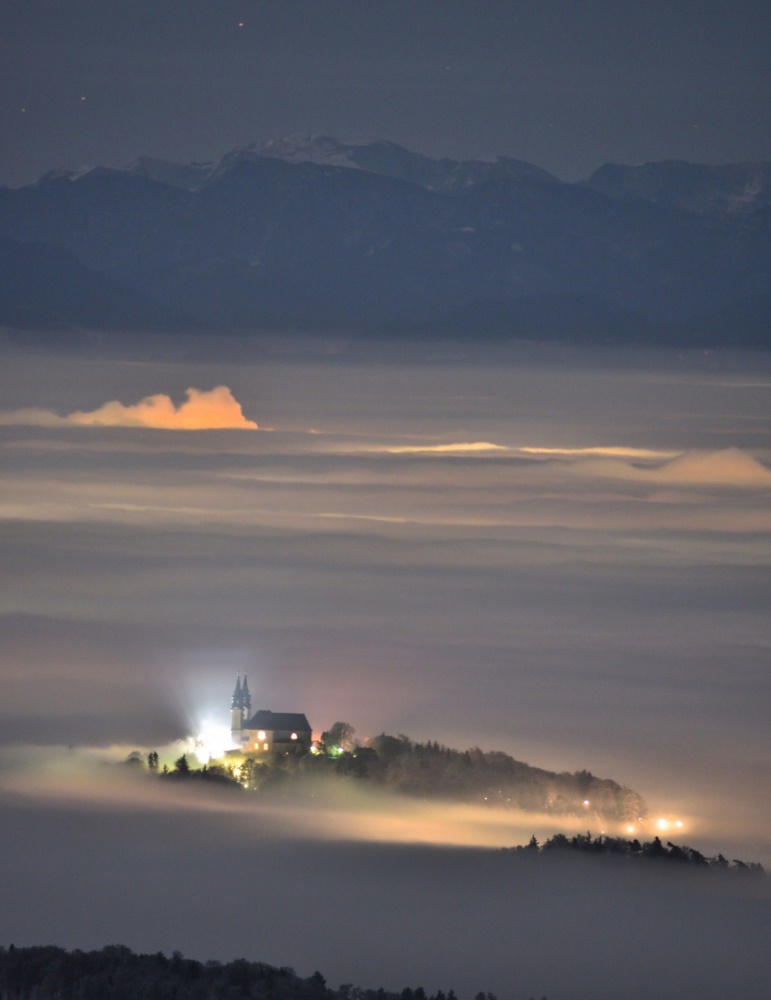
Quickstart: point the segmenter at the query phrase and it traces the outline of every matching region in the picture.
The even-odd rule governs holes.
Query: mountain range
[[[581,183],[565,183],[534,165],[510,158],[461,161],[425,157],[390,142],[350,143],[320,136],[241,146],[216,163],[178,164],[144,157],[124,167],[50,172],[29,187],[0,189],[0,324],[53,330],[65,337],[71,329],[328,332],[423,339],[445,338],[753,347],[771,347],[771,163],[706,165],[671,161],[634,166],[606,164]]]

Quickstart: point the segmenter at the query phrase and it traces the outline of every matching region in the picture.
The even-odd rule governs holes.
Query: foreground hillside
[[[437,338],[568,340],[578,342],[769,346],[768,318],[771,301],[771,171],[766,163],[707,168],[692,164],[651,164],[643,168],[604,167],[583,184],[565,184],[535,166],[501,158],[491,163],[429,160],[387,142],[353,146],[324,138],[236,150],[215,167],[188,167],[143,159],[128,169],[95,169],[79,174],[51,174],[26,189],[0,189],[0,232],[15,278],[0,285],[0,324],[31,327],[339,332]],[[65,293],[71,281],[83,290],[74,300]]]
[[[398,994],[342,987],[338,990],[329,989],[319,972],[304,980],[291,969],[242,960],[225,963],[211,961],[204,963],[185,958],[177,951],[169,959],[163,954],[136,954],[126,947],[115,945],[91,952],[68,951],[54,946],[17,948],[12,945],[8,949],[0,948],[0,1000],[127,1000],[150,998],[157,1000],[293,1000],[397,1000]],[[425,994],[421,989],[415,1000],[425,1000]]]
[[[602,779],[585,770],[559,773],[532,766],[499,751],[485,752],[476,747],[462,752],[431,741],[419,743],[404,735],[396,737],[384,733],[361,746],[352,741],[353,728],[344,723],[336,723],[313,752],[277,752],[268,757],[249,757],[233,752],[221,760],[197,770],[191,767],[186,755],[178,759],[173,770],[161,771],[161,778],[231,781],[251,790],[281,787],[299,779],[332,778],[356,780],[397,793],[427,799],[440,799],[562,815],[594,815],[622,822],[635,822],[647,815],[647,806],[639,794],[611,779]],[[150,771],[158,769],[158,755],[153,752],[147,757]],[[145,762],[137,750],[128,760],[139,767]]]

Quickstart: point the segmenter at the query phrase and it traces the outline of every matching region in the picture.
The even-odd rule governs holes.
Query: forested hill
[[[198,770],[191,768],[187,758],[180,758],[164,777],[175,779],[199,778],[222,781],[231,779],[249,790],[265,790],[301,778],[331,777],[359,781],[397,793],[428,799],[440,799],[563,815],[595,815],[612,820],[636,822],[648,814],[643,796],[611,779],[600,778],[586,770],[559,773],[535,767],[501,752],[473,748],[463,751],[444,746],[434,741],[416,742],[405,736],[379,735],[362,746],[353,742],[351,726],[337,722],[324,737],[314,752],[276,753],[265,761],[234,754]],[[131,756],[137,767],[145,764],[139,752]],[[150,755],[151,769],[158,764],[155,755]]]
[[[0,948],[0,1000],[137,1000],[142,997],[157,1000],[313,1000],[455,1000],[454,992],[438,993],[429,998],[422,988],[403,990],[401,994],[347,986],[331,990],[319,972],[302,979],[293,970],[240,959],[226,963],[210,961],[204,963],[186,958],[176,951],[169,959],[162,953],[137,955],[125,946],[112,945],[95,952],[69,951],[53,946],[18,948]],[[482,994],[482,1000],[496,1000],[491,994]]]

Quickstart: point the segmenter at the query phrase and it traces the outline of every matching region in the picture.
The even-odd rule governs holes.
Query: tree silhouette
[[[187,776],[190,772],[190,768],[186,754],[182,754],[175,762],[175,773]]]

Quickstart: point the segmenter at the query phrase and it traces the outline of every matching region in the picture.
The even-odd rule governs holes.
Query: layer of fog
[[[259,707],[305,711],[317,731],[343,717],[364,737],[385,730],[462,747],[478,745],[558,770],[588,769],[636,788],[655,807],[695,816],[699,848],[765,858],[768,842],[763,811],[769,783],[768,704],[769,509],[768,362],[762,357],[628,355],[591,364],[566,352],[432,357],[283,357],[265,354],[249,364],[214,363],[210,346],[197,362],[7,356],[0,378],[3,412],[97,413],[111,399],[126,408],[160,393],[180,406],[189,387],[226,386],[246,418],[269,430],[177,432],[135,427],[42,427],[19,423],[0,428],[4,475],[0,577],[3,647],[1,740],[10,743],[161,745],[210,719],[226,721],[235,673],[247,670]]]
[[[98,748],[32,747],[8,747],[0,751],[0,791],[18,798],[55,806],[89,807],[107,811],[133,811],[213,812],[244,817],[264,834],[295,839],[365,841],[475,847],[511,847],[536,837],[541,841],[557,833],[587,833],[630,839],[634,835],[642,842],[658,836],[672,836],[683,842],[691,832],[688,818],[666,821],[653,814],[631,825],[584,808],[579,814],[539,812],[495,805],[482,798],[475,802],[453,801],[439,784],[429,799],[403,795],[364,779],[306,775],[244,791],[236,786],[194,778],[184,780],[156,775],[137,759],[139,751],[127,752],[125,747]],[[174,771],[174,762],[184,753],[191,767],[228,765],[222,758],[211,759],[190,737],[160,749],[160,767]]]
[[[513,1000],[536,996],[587,998],[678,996],[686,998],[762,997],[771,891],[768,877],[683,869],[670,863],[511,854],[507,852],[410,843],[397,821],[417,829],[432,821],[427,842],[441,839],[443,807],[374,811],[375,798],[337,794],[319,804],[260,800],[236,790],[183,786],[138,775],[119,765],[73,764],[64,754],[27,760],[26,781],[19,781],[21,762],[6,755],[0,791],[1,882],[0,940],[21,945],[45,942],[87,949],[120,942],[140,951],[176,950],[200,959],[241,957],[294,967],[305,976],[318,969],[331,981],[394,989],[419,985],[430,991],[453,988],[465,1000],[484,989]],[[353,838],[364,822],[372,824],[371,835],[358,841]],[[447,828],[459,832],[458,817],[446,812]],[[395,823],[377,833],[376,822]]]

